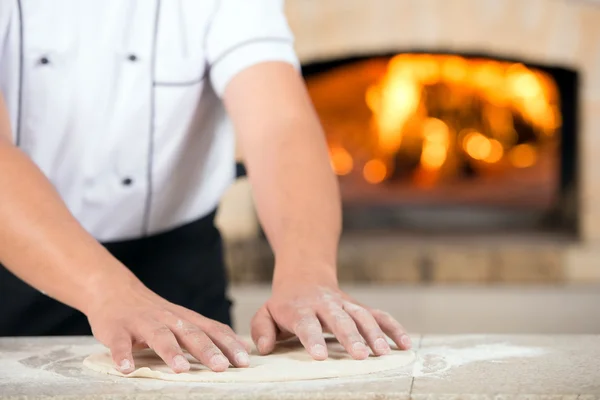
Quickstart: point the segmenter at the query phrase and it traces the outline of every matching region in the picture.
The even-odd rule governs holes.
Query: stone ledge
[[[589,283],[600,282],[600,250],[599,246],[590,246],[580,248],[576,247],[569,249],[565,254],[565,274],[571,282],[578,283]]]
[[[586,256],[587,262],[583,263],[569,238],[537,238],[533,236],[513,237],[461,238],[450,237],[437,239],[365,234],[365,235],[343,237],[341,241],[338,261],[340,282],[383,283],[493,283],[554,284],[568,281],[574,274],[589,281],[600,280],[600,272],[595,269],[592,255]],[[270,281],[274,262],[273,255],[266,241],[261,239],[227,242],[226,251],[231,280],[236,283],[265,283]],[[571,263],[581,264],[576,269]]]

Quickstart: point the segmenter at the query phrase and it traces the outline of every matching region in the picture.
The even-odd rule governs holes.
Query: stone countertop
[[[439,398],[500,399],[561,399],[567,396],[572,400],[600,398],[600,335],[573,335],[551,336],[519,335],[413,335],[417,359],[413,364],[393,371],[359,377],[280,383],[241,384],[164,382],[145,379],[127,379],[95,373],[84,368],[81,361],[87,355],[104,349],[94,339],[87,337],[36,338],[0,338],[0,399],[219,399],[423,399],[431,400]]]

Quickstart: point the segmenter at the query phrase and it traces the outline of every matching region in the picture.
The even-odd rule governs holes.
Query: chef
[[[386,334],[401,348],[410,348],[410,339],[396,320],[386,313],[361,305],[339,289],[336,274],[336,254],[341,225],[340,201],[336,179],[331,170],[323,133],[304,87],[281,0],[0,0],[0,264],[0,336],[92,334],[110,349],[116,367],[126,374],[135,368],[132,350],[148,345],[178,374],[191,368],[183,354],[184,349],[214,371],[250,365],[246,346],[232,330],[221,239],[213,221],[219,200],[234,178],[234,130],[243,150],[260,220],[276,256],[271,297],[251,321],[252,337],[262,355],[272,352],[278,340],[296,335],[315,360],[328,358],[323,333],[331,331],[356,360],[390,352]]]

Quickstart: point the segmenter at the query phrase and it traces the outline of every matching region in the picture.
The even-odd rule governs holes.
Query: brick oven
[[[288,0],[286,6],[309,91],[326,131],[333,168],[340,177],[344,206],[345,229],[340,246],[340,280],[367,282],[468,282],[547,283],[600,281],[600,267],[596,265],[600,235],[600,89],[600,4],[590,0]],[[256,222],[247,182],[241,180],[233,186],[225,199],[218,219],[227,241],[233,281],[268,281],[272,268],[272,256]]]
[[[566,206],[576,191],[576,123],[578,74],[566,68],[526,65],[519,61],[500,60],[496,57],[414,51],[409,53],[361,56],[307,64],[303,69],[309,92],[326,133],[332,165],[339,178],[344,206],[345,232],[384,230],[391,232],[466,233],[532,231],[537,232],[576,232],[576,220],[573,207]]]

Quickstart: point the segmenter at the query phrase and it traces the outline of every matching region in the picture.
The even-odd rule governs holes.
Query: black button
[[[133,182],[134,181],[130,178],[125,178],[122,180],[122,184],[126,186],[130,186]]]
[[[138,59],[137,56],[135,54],[131,54],[128,56],[128,60],[132,62],[138,61],[136,60]]]
[[[49,64],[50,62],[50,61],[47,57],[43,56],[45,57],[40,58],[39,63],[45,65]]]

